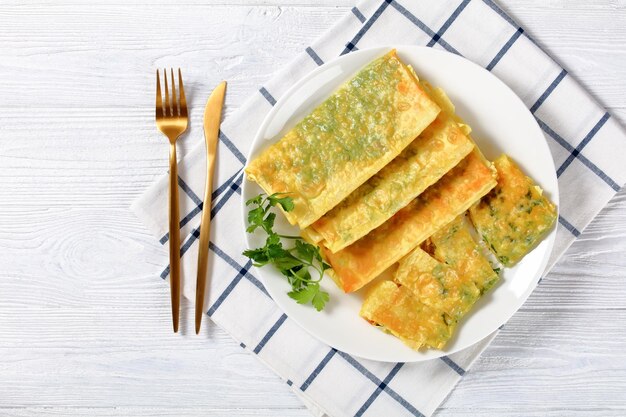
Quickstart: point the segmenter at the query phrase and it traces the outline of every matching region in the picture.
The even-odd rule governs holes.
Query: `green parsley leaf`
[[[300,304],[306,304],[311,303],[317,311],[321,311],[329,300],[329,294],[321,289],[319,283],[313,283],[305,287],[289,292],[288,296],[293,299]]]
[[[307,283],[311,282],[311,276],[308,268],[303,266],[296,271],[294,273],[294,277],[295,277],[301,280],[301,282],[309,284]]]
[[[302,262],[298,259],[290,255],[280,257],[272,258],[272,262],[274,266],[280,270],[284,270],[287,271],[295,268],[302,265]]]
[[[287,256],[290,256],[289,252],[282,247],[282,243],[278,243],[266,245],[266,250],[269,258],[276,260]]]
[[[329,300],[329,294],[326,292],[319,289],[319,284],[318,286],[318,290],[311,301],[312,305],[315,307],[318,312],[322,310],[325,306],[325,305]]]
[[[249,227],[247,228],[247,232],[252,232],[258,227],[263,225],[264,217],[265,213],[262,207],[258,207],[253,209],[248,212],[248,219]]]
[[[278,203],[287,213],[293,210],[295,206],[291,197],[278,197],[281,195],[285,195],[285,193],[276,193],[268,197],[271,206],[276,206]]]
[[[273,228],[276,215],[275,213],[269,213],[263,221],[263,226],[262,226],[266,233],[271,234],[273,233]]]
[[[257,196],[246,201],[246,206],[253,204],[260,205],[261,205],[263,197],[263,195],[261,194],[257,195]]]
[[[266,246],[272,245],[280,243],[280,238],[277,234],[273,233],[271,234],[269,234],[266,240]]]
[[[295,240],[295,248],[297,253],[300,258],[310,263],[311,263],[316,256],[317,252],[320,249],[302,240]]]
[[[243,252],[243,255],[249,258],[253,261],[255,266],[262,266],[268,263],[270,260],[264,248],[256,248],[258,249],[247,250]]]
[[[276,215],[270,208],[280,205],[284,211],[290,211],[294,209],[293,199],[284,193],[277,193],[270,196],[262,194],[246,201],[246,205],[257,206],[248,211],[248,224],[247,231],[252,234],[257,228],[261,228],[267,235],[264,247],[244,251],[243,255],[251,259],[255,266],[274,265],[287,280],[293,289],[287,294],[301,304],[311,304],[317,311],[321,311],[329,300],[329,294],[321,289],[319,282],[324,274],[324,272],[332,267],[323,261],[320,248],[307,242],[296,236],[282,236],[273,231]],[[293,239],[295,247],[291,248],[284,248],[280,237]],[[319,278],[312,278],[310,268],[312,268],[319,274]]]
[[[306,304],[310,303],[314,299],[317,294],[319,290],[319,284],[315,284],[302,288],[298,290],[289,292],[288,296],[293,299],[300,304]]]

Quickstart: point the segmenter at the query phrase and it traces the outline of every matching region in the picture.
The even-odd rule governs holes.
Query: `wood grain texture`
[[[352,1],[274,0],[186,0],[183,8],[168,1],[106,2],[57,1],[27,2],[7,0],[0,9],[0,356],[0,415],[24,416],[49,415],[309,416],[308,412],[285,383],[208,321],[199,338],[192,333],[192,306],[184,302],[182,336],[169,333],[169,289],[157,278],[168,254],[127,209],[130,204],[167,166],[167,146],[153,125],[154,67],[182,66],[192,112],[192,126],[200,126],[205,94],[222,79],[230,80],[225,113],[230,114],[274,72],[300,52],[352,7]],[[438,416],[626,416],[626,192],[621,192],[611,201],[507,325],[438,411]],[[591,2],[580,0],[508,0],[499,2],[526,30],[626,125],[626,2],[622,0]],[[192,131],[180,141],[179,153],[185,154],[201,137]]]

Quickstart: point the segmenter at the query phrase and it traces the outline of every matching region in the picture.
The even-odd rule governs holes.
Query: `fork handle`
[[[176,147],[175,143],[170,143],[169,162],[169,170],[170,174],[169,183],[169,233],[170,277],[171,303],[172,311],[173,327],[174,333],[178,332],[179,322],[180,300],[180,234],[179,223],[180,219],[179,212],[178,181],[177,164]]]

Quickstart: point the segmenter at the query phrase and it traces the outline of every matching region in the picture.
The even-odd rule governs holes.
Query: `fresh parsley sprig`
[[[323,261],[319,247],[307,243],[298,236],[287,236],[276,233],[273,228],[276,215],[270,208],[280,205],[284,211],[288,212],[294,209],[293,199],[285,193],[276,193],[269,196],[261,194],[247,201],[245,206],[254,206],[248,213],[248,222],[247,233],[253,233],[260,227],[267,235],[265,246],[244,251],[243,255],[251,259],[254,265],[258,267],[270,264],[277,268],[286,278],[293,290],[287,294],[299,304],[311,304],[320,312],[329,300],[329,294],[321,289],[320,283],[325,271],[331,267]],[[295,246],[291,248],[284,248],[281,238],[294,240]],[[317,272],[316,277],[312,277],[310,272],[311,268]]]

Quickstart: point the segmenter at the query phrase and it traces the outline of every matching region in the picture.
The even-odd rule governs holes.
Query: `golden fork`
[[[176,147],[176,141],[180,135],[186,131],[188,124],[188,114],[181,72],[178,68],[179,91],[180,97],[177,97],[173,69],[170,69],[171,77],[171,87],[172,93],[170,98],[168,89],[167,72],[164,68],[164,81],[165,99],[163,103],[159,73],[157,69],[156,110],[156,121],[157,127],[169,140],[170,145],[169,160],[170,169],[169,186],[169,241],[170,263],[170,283],[173,326],[174,332],[178,332],[180,303],[180,243],[178,195],[178,181]]]

